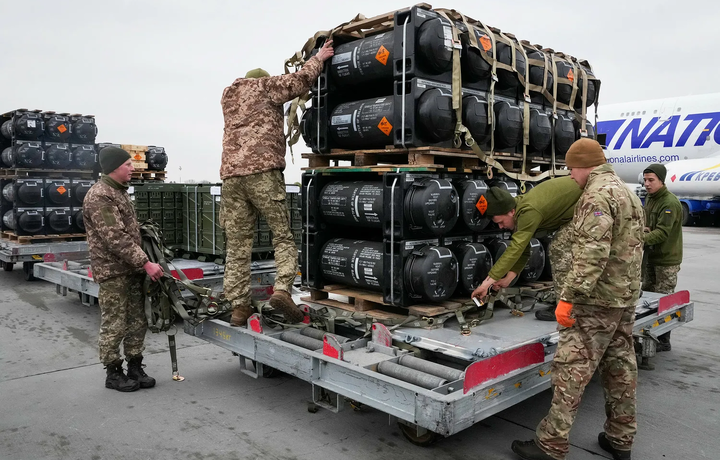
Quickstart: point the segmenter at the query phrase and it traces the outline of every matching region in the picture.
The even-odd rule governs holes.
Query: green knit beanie
[[[99,161],[102,173],[106,175],[114,171],[132,157],[127,151],[126,151],[118,147],[109,146],[102,149],[99,154]]]
[[[666,167],[662,164],[650,164],[642,173],[654,173],[664,185],[667,173]]]
[[[246,74],[245,78],[258,78],[269,77],[270,75],[269,73],[261,68],[257,68],[252,70],[251,70]]]
[[[515,199],[508,191],[497,187],[491,187],[485,196],[487,203],[487,209],[483,216],[490,217],[507,214],[508,213],[515,208],[516,204]]]

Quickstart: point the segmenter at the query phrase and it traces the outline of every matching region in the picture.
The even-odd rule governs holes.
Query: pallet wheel
[[[34,275],[34,269],[33,271],[34,263],[32,262],[24,262],[23,265],[23,269],[25,276],[25,280],[28,281],[33,281],[36,279]]]
[[[7,272],[9,272],[13,270],[14,264],[15,263],[2,261],[2,269]]]
[[[426,447],[431,445],[440,439],[441,435],[432,431],[428,430],[422,435],[417,435],[417,426],[413,424],[409,424],[398,422],[398,425],[403,435],[408,441],[417,446]]]

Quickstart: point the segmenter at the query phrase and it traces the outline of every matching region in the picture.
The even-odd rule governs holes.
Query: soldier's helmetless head
[[[493,222],[497,224],[499,228],[504,230],[515,231],[515,222],[514,217],[515,213],[515,209],[512,209],[511,211],[505,214],[493,216],[492,217]]]

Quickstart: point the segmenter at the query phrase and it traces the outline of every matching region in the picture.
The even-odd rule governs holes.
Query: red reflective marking
[[[261,323],[258,315],[254,313],[250,318],[248,322],[251,330],[257,333],[262,333],[263,331]]]
[[[667,295],[659,299],[658,314],[662,313],[676,306],[686,304],[690,302],[689,291],[685,290],[684,291],[680,291],[673,294]]]
[[[485,382],[519,369],[535,364],[544,363],[544,346],[540,343],[533,343],[517,348],[484,360],[473,363],[466,368],[464,383],[464,393],[468,392],[479,385]]]
[[[203,270],[200,268],[191,268],[182,270],[189,280],[202,279],[203,277]],[[171,270],[171,274],[175,279],[179,279],[179,276],[176,270]]]
[[[328,336],[325,336],[323,340],[323,354],[326,356],[331,357],[336,359],[340,359],[341,350],[332,344]]]

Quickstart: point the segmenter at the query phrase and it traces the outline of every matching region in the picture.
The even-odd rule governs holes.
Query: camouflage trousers
[[[144,339],[148,327],[144,309],[144,301],[143,288],[144,274],[114,277],[99,284],[99,302],[101,317],[101,321],[99,337],[99,349],[100,361],[106,366],[120,358],[120,346],[122,342],[126,359],[141,356],[144,349]]]
[[[550,411],[537,427],[536,434],[538,444],[546,453],[559,460],[564,460],[569,450],[569,435],[585,388],[595,371],[599,367],[605,398],[606,421],[604,427],[605,432],[615,447],[621,450],[630,450],[637,430],[636,407],[637,366],[632,334],[635,312],[634,306],[625,308],[607,308],[589,305],[573,305],[575,324],[569,328],[561,328],[558,346],[552,366],[553,397]]]
[[[680,265],[664,266],[659,266],[647,263],[649,264],[643,266],[643,279],[642,290],[645,291],[665,294],[669,294],[673,293],[677,284],[677,276],[680,269]]]
[[[573,234],[572,223],[570,222],[560,227],[555,233],[548,249],[550,262],[552,270],[552,274],[554,289],[557,298],[559,299],[564,285],[565,280],[572,268],[572,242]]]
[[[252,175],[228,178],[223,181],[220,217],[220,224],[226,231],[226,263],[223,283],[225,297],[235,306],[251,306],[250,283],[253,240],[258,214],[263,214],[271,230],[276,268],[276,277],[274,289],[290,292],[298,270],[297,262],[298,254],[290,228],[289,213],[286,203],[286,191],[283,174],[279,169]]]

